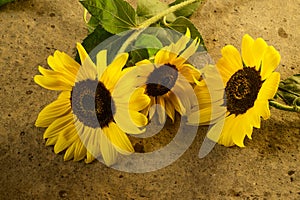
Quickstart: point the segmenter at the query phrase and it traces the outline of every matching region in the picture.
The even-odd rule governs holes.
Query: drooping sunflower
[[[139,75],[139,79],[143,79],[144,81],[145,94],[150,97],[151,101],[147,108],[144,109],[144,112],[151,120],[157,111],[158,117],[158,121],[162,124],[165,120],[165,113],[174,121],[176,111],[182,115],[184,115],[187,110],[191,108],[194,102],[191,102],[189,91],[186,87],[190,87],[189,83],[194,83],[194,80],[200,79],[200,72],[194,66],[187,62],[188,58],[194,54],[198,48],[200,40],[196,39],[190,43],[191,38],[189,29],[187,29],[186,34],[179,39],[176,43],[173,43],[159,50],[156,54],[152,63],[150,60],[144,60],[137,63],[135,65],[142,69],[142,73]]]
[[[35,124],[38,127],[48,127],[43,135],[46,140],[46,145],[54,145],[54,152],[58,153],[65,150],[64,160],[69,160],[73,158],[77,161],[84,159],[86,163],[90,163],[96,158],[102,158],[107,166],[115,163],[118,153],[125,154],[131,154],[134,150],[125,132],[130,133],[142,133],[142,127],[148,123],[146,117],[139,112],[149,104],[150,100],[142,87],[134,91],[135,86],[132,81],[128,82],[123,81],[122,84],[117,84],[128,70],[122,70],[128,58],[128,54],[124,53],[117,55],[113,61],[107,67],[106,58],[106,50],[100,51],[97,55],[97,67],[92,61],[82,46],[77,43],[77,48],[79,53],[82,65],[79,64],[66,54],[57,50],[53,56],[48,56],[48,63],[52,70],[39,67],[40,74],[34,77],[35,82],[46,89],[62,91],[56,100],[44,108],[39,114]]]
[[[244,139],[246,135],[251,139],[253,127],[260,128],[260,123],[261,117],[266,120],[270,117],[269,103],[268,101],[273,98],[278,88],[280,78],[280,74],[274,71],[280,63],[280,53],[272,46],[268,46],[266,42],[261,38],[255,40],[247,34],[242,38],[241,56],[239,52],[234,46],[230,45],[225,46],[222,50],[222,58],[217,62],[216,66],[223,81],[225,87],[223,91],[224,95],[223,102],[217,101],[217,105],[225,108],[225,117],[221,118],[209,131],[207,137],[225,146],[231,146],[236,145],[244,148]]]

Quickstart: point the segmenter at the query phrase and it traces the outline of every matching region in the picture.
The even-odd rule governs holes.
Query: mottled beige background
[[[272,109],[272,119],[263,122],[260,129],[254,130],[252,141],[245,140],[246,148],[227,148],[217,145],[207,157],[199,159],[197,155],[207,128],[201,126],[195,141],[182,157],[171,165],[158,171],[142,174],[131,174],[110,169],[98,162],[87,165],[83,162],[63,162],[63,154],[55,155],[52,147],[45,147],[42,137],[44,129],[34,128],[34,122],[40,110],[57,97],[56,93],[37,86],[33,81],[33,76],[38,73],[37,69],[38,65],[47,66],[46,60],[57,48],[73,56],[75,44],[86,36],[87,30],[82,18],[83,8],[76,0],[21,0],[0,8],[0,81],[0,105],[1,113],[0,120],[0,199],[254,199],[300,199],[300,125],[299,114],[292,114]],[[220,48],[229,43],[239,47],[242,36],[247,33],[254,37],[262,37],[280,51],[282,60],[278,70],[285,78],[300,71],[300,27],[300,0],[246,0],[208,0],[191,18],[202,34],[209,52],[215,60],[220,59]],[[172,125],[169,124],[161,135],[161,144],[172,137]],[[146,142],[146,146],[151,144]]]

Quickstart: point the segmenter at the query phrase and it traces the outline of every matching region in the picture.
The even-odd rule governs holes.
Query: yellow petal
[[[57,50],[55,51],[53,56],[49,56],[47,59],[47,62],[48,64],[54,71],[59,72],[65,72],[64,66],[61,58],[62,56],[62,52],[61,52]]]
[[[57,137],[50,137],[52,138],[48,138],[45,145],[47,146],[54,145],[55,145],[56,141],[57,141]]]
[[[64,90],[71,91],[72,89],[72,85],[71,85],[65,81],[59,80],[57,76],[48,76],[46,77],[41,75],[37,75],[34,77],[34,81],[39,85],[47,89],[52,90]]]
[[[175,114],[175,110],[173,104],[169,101],[165,101],[165,110],[167,114],[171,119],[174,124]]]
[[[130,154],[134,152],[134,150],[132,146],[130,141],[126,135],[114,122],[110,123],[108,128],[104,129],[104,133],[111,142],[118,152],[122,154],[126,155]]]
[[[184,52],[181,53],[176,60],[177,61],[170,63],[176,65],[176,67],[180,70],[183,63],[187,62],[185,61],[187,60],[197,51],[199,44],[200,43],[196,40],[194,40],[191,44],[191,45],[187,47],[184,51]]]
[[[87,152],[87,156],[85,160],[85,163],[89,164],[90,163],[95,160],[94,156],[88,151]]]
[[[220,75],[223,81],[223,82],[225,86],[233,74],[237,71],[239,71],[234,69],[233,69],[230,63],[228,63],[224,57],[223,57],[219,59],[216,65]]]
[[[155,57],[154,62],[156,64],[161,65],[168,64],[169,60],[169,51],[166,50],[166,49],[162,49],[158,51]]]
[[[98,77],[101,77],[107,66],[107,50],[104,50],[100,51],[97,55],[97,73]]]
[[[79,138],[76,142],[76,146],[74,152],[74,161],[78,161],[84,159],[85,156],[87,152],[85,147]]]
[[[254,67],[256,65],[255,58],[253,54],[253,47],[254,41],[252,37],[247,34],[243,36],[242,42],[242,46],[241,50],[243,62],[244,62],[246,66],[250,67]]]
[[[276,69],[280,62],[280,55],[278,51],[276,51],[276,49],[272,46],[268,46],[270,47],[267,47],[264,55],[262,61],[261,74],[262,80],[264,80],[268,78],[273,72]]]
[[[55,77],[59,80],[63,80],[65,82],[71,84],[69,85],[73,85],[75,80],[75,76],[70,75],[72,74],[67,74],[51,70],[48,70],[40,66],[39,67],[39,72],[46,77],[49,76]]]
[[[218,143],[228,147],[231,146],[235,145],[234,144],[232,137],[233,131],[236,131],[234,130],[235,120],[235,116],[233,115],[229,115],[231,116],[226,117],[223,126],[222,132],[219,139]]]
[[[64,157],[64,161],[67,161],[73,158],[74,156],[74,151],[76,147],[76,144],[74,143],[72,144],[71,145],[66,151]]]
[[[89,58],[89,56],[83,46],[79,43],[76,44],[76,45],[81,62],[82,61],[84,61]]]
[[[54,147],[54,151],[56,154],[62,151],[67,148],[78,139],[79,139],[77,132],[74,126],[68,126],[62,131],[61,131],[59,135],[56,143]]]
[[[58,134],[73,123],[73,116],[70,114],[63,116],[55,120],[46,130],[44,134],[44,138],[49,138],[54,136]]]
[[[134,64],[137,66],[141,66],[145,65],[152,64],[151,61],[150,61],[146,59],[143,60],[136,63]]]
[[[60,98],[48,105],[40,112],[36,121],[35,124],[38,127],[48,127],[53,121],[62,116],[66,114],[71,112],[71,107],[70,100],[68,99],[62,99]]]
[[[147,117],[143,114],[139,112],[135,111],[130,111],[130,115],[133,122],[137,127],[142,127],[147,125],[148,124],[148,120]]]
[[[130,98],[130,108],[131,110],[140,111],[147,107],[150,103],[150,99],[149,96],[145,95],[145,88],[139,87],[141,88],[136,89]]]
[[[244,141],[246,134],[245,130],[245,126],[249,126],[249,124],[247,118],[246,119],[244,115],[239,115],[235,118],[234,122],[235,121],[231,128],[232,128],[232,139],[235,144],[240,147],[245,147],[244,145]]]
[[[157,109],[156,110],[158,115],[158,119],[160,123],[160,124],[164,124],[165,120],[166,120],[165,109],[165,101],[163,97],[162,96],[158,96],[157,99],[157,103],[160,105],[157,105]]]
[[[76,81],[80,81],[88,79],[95,80],[97,75],[96,67],[95,65],[83,47],[80,43],[77,43],[77,49],[80,57],[81,63],[81,67],[80,67],[76,76]]]
[[[269,78],[265,80],[258,94],[258,99],[261,100],[267,100],[272,99],[275,95],[277,91],[279,85],[280,79],[280,74],[277,72],[273,72],[269,77]]]
[[[243,68],[243,66],[240,54],[237,49],[233,46],[232,45],[228,45],[224,47],[223,47],[222,51],[222,55],[225,62],[223,67],[227,68],[231,72],[236,71]]]
[[[75,60],[65,53],[62,53],[62,61],[64,65],[64,67],[67,73],[65,74],[69,74],[74,77],[75,77],[80,67],[80,64],[75,61]]]
[[[255,102],[254,107],[250,108],[247,112],[248,113],[246,113],[249,118],[249,122],[254,126],[252,127],[259,128],[260,128],[260,123],[261,117],[260,119],[260,114],[259,114],[257,109],[255,109],[256,107],[257,102]]]
[[[117,158],[117,152],[115,148],[112,143],[108,137],[104,132],[105,132],[109,131],[107,129],[109,128],[104,128],[104,129],[100,136],[100,141],[101,141],[100,145],[102,157],[104,161],[104,163],[108,166],[110,166],[116,162]]]
[[[168,93],[168,101],[171,102],[177,112],[181,114],[179,115],[185,115],[183,114],[187,111],[186,110],[182,104],[178,99],[178,97],[176,97],[176,96],[173,92],[169,92],[171,93]]]
[[[254,59],[255,59],[254,61],[257,72],[259,70],[262,62],[262,58],[268,45],[267,44],[262,38],[259,38],[255,40],[253,44],[253,50],[252,48]]]
[[[180,73],[186,78],[188,82],[193,83],[194,83],[195,78],[197,80],[201,79],[200,78],[200,71],[196,69],[196,68],[191,65],[187,64],[183,64],[181,70],[178,72]]]
[[[142,116],[134,116],[134,112],[131,113],[129,109],[123,108],[118,108],[114,116],[114,119],[116,123],[123,131],[127,133],[134,134],[142,133],[144,130],[141,129],[137,127],[136,123],[134,122],[142,119]],[[132,117],[140,117],[134,120]]]
[[[118,81],[120,78],[122,69],[125,65],[127,61],[128,57],[128,53],[123,53],[118,55],[106,69],[103,73],[102,77],[100,77],[100,81],[103,82],[107,89],[112,89]]]
[[[255,102],[255,106],[254,110],[255,109],[257,113],[259,113],[261,117],[263,117],[264,120],[268,119],[269,117],[270,119],[270,116],[269,103],[267,100],[261,101],[260,102],[259,100]]]
[[[211,140],[215,142],[216,142],[220,143],[220,139],[222,135],[224,132],[224,128],[225,124],[228,124],[228,117],[230,120],[233,116],[231,115],[226,118],[223,118],[221,119],[208,130],[207,137]],[[231,146],[230,144],[229,146]]]
[[[156,103],[156,98],[154,97],[150,97],[151,100],[149,106],[149,119],[151,120],[153,117],[156,111],[156,106],[157,108]]]

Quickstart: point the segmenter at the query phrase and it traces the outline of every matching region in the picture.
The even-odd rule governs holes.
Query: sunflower
[[[223,89],[224,96],[222,104],[217,100],[217,105],[225,108],[225,117],[221,118],[209,131],[207,137],[225,146],[231,146],[236,145],[244,148],[244,139],[246,134],[250,140],[251,138],[253,127],[260,128],[260,123],[261,117],[266,120],[270,117],[269,103],[268,101],[274,97],[278,87],[280,79],[280,74],[274,71],[279,64],[280,60],[280,55],[273,46],[268,46],[266,42],[261,38],[255,40],[247,34],[242,38],[241,56],[237,49],[231,45],[225,46],[222,50],[222,58],[217,62],[216,66],[221,76],[225,89]]]
[[[194,80],[200,78],[200,72],[193,66],[187,62],[188,58],[194,54],[198,48],[200,40],[196,39],[190,43],[190,32],[187,28],[186,34],[179,39],[176,43],[173,43],[159,50],[156,54],[153,62],[147,59],[136,63],[136,66],[143,71],[139,74],[138,78],[144,81],[145,94],[149,96],[151,100],[150,104],[143,111],[151,120],[157,111],[158,117],[158,121],[162,124],[165,120],[165,113],[170,117],[173,122],[175,117],[175,110],[183,116],[193,105],[195,103],[191,101],[189,90],[186,88],[191,87],[188,83],[194,83]]]
[[[46,140],[46,145],[54,145],[54,152],[58,153],[65,150],[64,160],[69,160],[73,158],[75,162],[84,159],[86,163],[90,163],[96,158],[102,158],[107,166],[113,164],[116,160],[118,153],[127,155],[133,152],[134,150],[125,132],[130,133],[140,133],[144,130],[141,128],[148,123],[147,118],[138,111],[143,109],[149,104],[150,100],[142,87],[134,91],[135,86],[132,81],[127,83],[121,80],[128,70],[122,70],[128,58],[128,53],[118,54],[108,67],[106,61],[106,50],[100,51],[97,55],[97,66],[93,63],[84,49],[80,44],[76,44],[79,53],[82,65],[81,66],[65,53],[56,50],[53,56],[49,56],[48,63],[52,70],[50,70],[39,67],[40,74],[34,77],[35,82],[46,89],[62,91],[56,100],[44,108],[39,114],[35,124],[38,127],[48,127],[43,135]],[[122,84],[117,83],[121,81]]]
[[[280,78],[280,74],[274,71],[280,63],[280,55],[276,49],[272,46],[268,46],[266,42],[261,38],[255,40],[247,34],[243,37],[242,42],[241,55],[235,47],[228,45],[222,49],[222,57],[217,63],[217,67],[220,73],[225,86],[224,92],[226,109],[226,117],[214,126],[210,131],[213,135],[214,129],[221,128],[217,126],[223,126],[218,143],[229,146],[237,145],[244,148],[244,144],[243,142],[246,134],[250,140],[251,138],[253,127],[260,128],[260,123],[261,117],[265,120],[270,117],[269,103],[268,101],[273,98],[278,88]]]

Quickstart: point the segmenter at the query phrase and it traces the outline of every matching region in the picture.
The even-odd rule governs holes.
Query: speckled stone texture
[[[145,199],[300,199],[300,115],[271,109],[272,116],[270,120],[262,122],[261,129],[255,129],[252,140],[245,139],[245,148],[216,146],[210,154],[201,160],[196,156],[208,127],[200,127],[193,143],[183,156],[172,164],[157,171],[141,174],[126,173],[109,168],[98,161],[88,165],[83,162],[63,162],[63,154],[55,155],[52,147],[46,147],[43,138],[44,128],[35,128],[34,123],[39,112],[44,106],[56,99],[58,93],[41,88],[33,82],[33,76],[38,73],[38,65],[47,66],[47,57],[57,49],[74,56],[76,42],[81,42],[87,34],[87,29],[83,20],[83,8],[77,1],[71,0],[22,0],[0,7],[0,82],[0,112],[0,199]],[[209,52],[214,60],[220,59],[220,49],[227,44],[232,44],[239,48],[243,34],[248,33],[253,37],[262,37],[279,51],[282,57],[278,70],[285,78],[300,71],[300,27],[299,0],[267,0],[263,1],[251,0],[207,0],[191,18],[202,34]],[[144,147],[159,148],[173,137],[173,126],[169,121],[162,133],[153,141],[145,142]],[[137,1],[130,1],[134,6]]]

